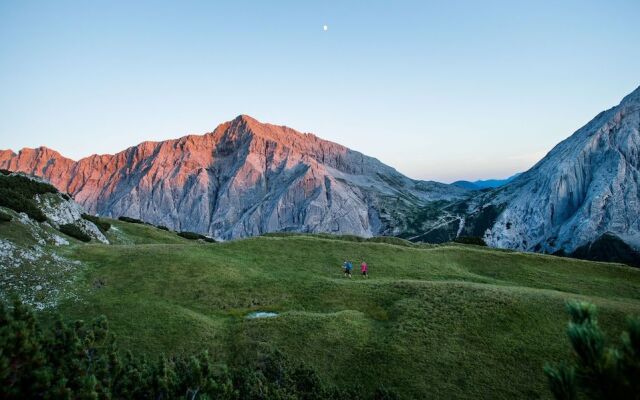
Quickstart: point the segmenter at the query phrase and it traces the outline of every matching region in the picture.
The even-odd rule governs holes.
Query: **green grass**
[[[189,241],[180,237],[174,232],[167,231],[159,229],[151,225],[123,222],[123,221],[104,218],[101,219],[110,224],[112,228],[105,234],[111,243],[116,244],[173,244],[188,243]]]
[[[108,317],[122,347],[143,354],[192,352],[207,348],[222,361],[233,363],[256,363],[262,355],[277,349],[314,367],[325,381],[344,385],[361,384],[368,390],[381,385],[396,389],[406,398],[550,398],[542,368],[545,361],[556,361],[569,356],[564,301],[576,298],[592,301],[600,309],[600,322],[607,332],[620,332],[627,314],[640,313],[640,270],[613,264],[597,263],[541,255],[499,251],[475,246],[447,245],[425,248],[401,242],[397,245],[323,236],[277,235],[216,244],[195,243],[150,226],[109,220],[116,229],[108,231],[109,239],[120,245],[74,245],[69,256],[83,261],[86,267],[79,281],[84,301],[63,303],[59,309],[68,318],[89,318],[102,313]],[[353,279],[342,278],[340,264],[350,258],[356,266],[364,258],[369,265],[370,279],[365,280],[355,273]],[[247,320],[243,316],[255,310],[280,312],[277,318]]]

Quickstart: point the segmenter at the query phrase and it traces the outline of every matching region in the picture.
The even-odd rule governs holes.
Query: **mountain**
[[[510,178],[508,183],[493,189],[478,191],[465,184],[453,185],[411,180],[375,159],[337,144],[282,126],[261,123],[244,115],[218,126],[213,132],[160,142],[145,142],[114,155],[94,155],[75,162],[47,148],[0,151],[0,168],[24,172],[45,178],[62,191],[69,193],[90,212],[113,217],[128,216],[182,231],[193,231],[224,239],[252,236],[275,231],[320,232],[362,235],[397,235],[413,241],[444,242],[463,236],[482,237],[489,246],[521,250],[574,255],[591,259],[626,260],[636,258],[640,247],[640,94],[639,87],[615,107],[600,114],[552,150],[530,170]],[[500,183],[495,181],[473,182],[474,187]],[[616,259],[611,254],[625,252]]]
[[[601,113],[567,139],[557,145],[536,165],[506,185],[485,197],[488,205],[501,210],[494,223],[484,236],[490,246],[532,251],[572,254],[585,245],[598,244],[589,248],[623,248],[619,245],[604,246],[602,242],[614,237],[637,249],[640,245],[640,87],[623,99],[619,105]]]
[[[472,182],[453,184],[471,190],[469,197],[449,201],[435,201],[406,212],[399,236],[412,241],[447,242],[462,237],[483,238],[488,246],[565,255],[592,260],[620,262],[640,267],[640,87],[615,107],[601,113],[567,139],[560,143],[527,172],[511,177],[509,182],[497,188],[478,191]]]
[[[441,183],[412,180],[373,158],[309,134],[304,134],[287,127],[261,123],[245,114],[220,125],[213,132],[160,142],[144,142],[114,155],[93,155],[75,162],[48,148],[23,149],[17,154],[10,150],[0,151],[0,168],[32,174],[46,179],[63,192],[67,192],[90,212],[107,216],[129,216],[177,230],[198,232],[224,239],[238,238],[276,231],[347,233],[365,236],[395,233],[397,219],[407,210],[435,200],[451,200],[464,197],[467,190]]]
[[[517,173],[505,179],[497,179],[481,180],[471,181],[461,180],[451,183],[451,185],[455,186],[469,190],[477,190],[493,188],[501,187],[510,182],[520,175],[522,173]]]

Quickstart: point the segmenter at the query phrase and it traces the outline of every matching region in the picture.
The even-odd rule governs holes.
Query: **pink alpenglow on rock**
[[[192,231],[223,239],[246,237],[275,231],[322,232],[368,236],[394,233],[394,215],[387,210],[408,207],[434,200],[459,198],[465,193],[464,189],[434,182],[415,181],[373,158],[307,133],[301,133],[287,127],[261,123],[245,114],[220,125],[212,132],[202,135],[192,135],[160,142],[145,142],[113,155],[93,155],[77,161],[71,160],[48,148],[24,149],[16,154],[12,151],[0,151],[0,168],[29,173],[45,178],[63,192],[67,192],[90,213],[113,217],[128,216],[181,231]]]

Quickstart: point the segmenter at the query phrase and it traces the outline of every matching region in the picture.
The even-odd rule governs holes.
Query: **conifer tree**
[[[16,301],[10,308],[0,301],[0,398],[9,400],[18,399],[78,399],[89,400],[134,399],[162,400],[173,399],[199,400],[278,399],[347,399],[354,400],[366,398],[363,388],[336,388],[325,386],[314,370],[299,364],[293,364],[277,351],[260,362],[258,366],[229,369],[225,366],[215,367],[208,352],[184,357],[160,357],[153,363],[142,357],[135,357],[130,351],[119,357],[115,337],[110,331],[105,317],[100,317],[90,323],[79,321],[69,324],[58,318],[43,327],[38,322],[30,308]],[[626,341],[625,354],[635,352],[639,330]],[[397,399],[396,395],[390,390],[378,390],[373,397],[377,399]],[[638,364],[625,363],[625,370],[638,371]]]
[[[567,332],[574,354],[574,358],[571,363],[564,363],[557,366],[545,365],[544,371],[547,376],[551,390],[555,398],[559,400],[574,400],[581,394],[592,399],[640,399],[640,318],[628,318],[627,328],[622,334],[622,345],[618,347],[611,346],[607,347],[604,335],[598,324],[596,308],[593,304],[577,301],[567,303],[567,310],[571,318],[568,327]]]

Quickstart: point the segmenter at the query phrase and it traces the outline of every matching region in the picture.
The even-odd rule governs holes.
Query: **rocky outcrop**
[[[490,204],[498,205],[504,208],[491,229],[486,232],[485,239],[492,246],[535,251],[572,253],[581,246],[594,242],[606,234],[612,234],[636,248],[640,247],[640,87],[615,107],[601,113],[567,139],[559,144],[532,168],[498,191],[487,196]]]
[[[193,135],[162,142],[145,142],[114,155],[94,155],[75,162],[47,148],[25,149],[16,154],[10,151],[0,152],[0,168],[29,173],[45,178],[60,190],[69,193],[89,212],[112,217],[128,216],[182,231],[193,231],[224,239],[236,238],[277,231],[348,233],[366,236],[393,232],[395,219],[402,211],[433,200],[451,200],[465,196],[467,190],[444,184],[411,180],[375,159],[310,134],[303,134],[287,127],[264,124],[244,115],[219,126],[212,132],[204,135]]]
[[[35,201],[39,208],[45,215],[48,221],[53,227],[58,228],[62,225],[71,224],[77,226],[80,230],[91,238],[99,241],[108,245],[109,241],[106,237],[94,223],[83,218],[84,211],[81,206],[74,201],[70,199],[65,198],[58,193],[46,193],[48,194],[36,195]]]
[[[3,224],[10,224],[11,228],[7,232],[13,232],[7,236],[0,237],[0,300],[9,301],[16,297],[38,309],[53,308],[63,299],[70,299],[75,298],[75,290],[71,284],[76,278],[78,269],[82,266],[80,262],[71,260],[60,254],[58,247],[71,244],[63,235],[52,227],[53,221],[40,223],[30,218],[24,213],[20,213],[8,208],[0,207],[2,212],[12,217],[11,221]]]

